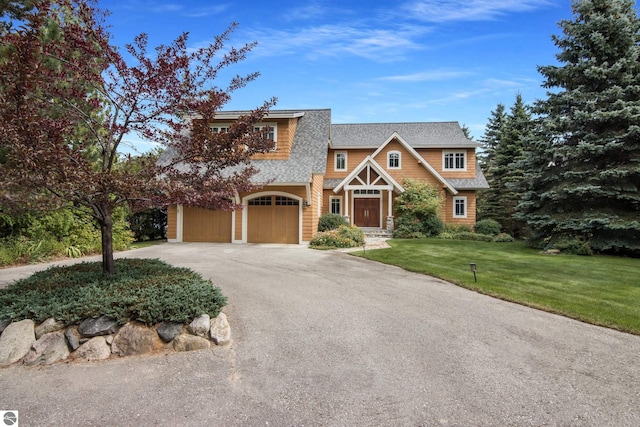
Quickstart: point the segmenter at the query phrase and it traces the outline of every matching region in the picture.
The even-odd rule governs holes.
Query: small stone
[[[108,345],[112,345],[114,338],[114,336],[113,335],[109,335],[105,337],[105,340]]]
[[[44,335],[49,333],[58,331],[64,329],[66,325],[61,321],[57,321],[53,318],[48,318],[43,322],[35,328],[35,333],[36,339],[40,339]]]
[[[160,338],[165,342],[169,342],[173,340],[177,335],[181,333],[183,328],[183,324],[179,323],[171,322],[167,321],[162,323],[157,326],[156,331]]]
[[[35,341],[35,324],[31,319],[26,319],[21,321],[11,323],[5,328],[0,337],[0,366],[6,366],[16,362],[26,355]]]
[[[186,334],[179,334],[173,341],[173,347],[175,351],[183,352],[184,351],[192,351],[196,350],[209,349],[211,345],[210,341],[205,338],[197,336]]]
[[[152,352],[162,347],[162,343],[155,331],[140,325],[129,323],[122,327],[113,340],[111,347],[113,353],[121,356],[125,356],[143,354]]]
[[[95,319],[86,319],[80,323],[78,330],[82,337],[92,337],[112,334],[118,331],[118,325],[116,321],[104,315],[100,317]]]
[[[83,359],[87,361],[93,361],[106,359],[110,357],[111,353],[110,346],[107,344],[104,336],[98,336],[92,338],[88,341],[80,346],[73,354],[73,357],[77,359]]]
[[[56,331],[44,335],[35,342],[30,350],[26,355],[23,360],[26,365],[30,366],[38,364],[44,364],[48,365],[66,359],[70,354],[64,334],[62,332]]]
[[[189,324],[188,329],[192,334],[201,337],[206,337],[209,331],[210,327],[210,317],[207,313],[197,317]]]
[[[74,325],[67,327],[64,334],[70,348],[74,351],[80,347],[81,343],[81,337],[78,331],[78,326]]]
[[[231,329],[225,314],[221,312],[215,319],[211,320],[210,329],[210,336],[213,341],[218,345],[225,345],[230,343],[231,339]]]

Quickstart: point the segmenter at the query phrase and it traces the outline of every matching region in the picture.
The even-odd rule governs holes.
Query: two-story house
[[[253,178],[254,182],[265,186],[253,193],[236,195],[236,203],[243,207],[234,211],[214,211],[186,206],[170,206],[168,213],[168,239],[173,242],[194,241],[246,243],[301,243],[309,241],[317,231],[318,220],[322,214],[329,212],[342,215],[352,224],[362,227],[392,230],[394,225],[394,198],[404,191],[402,184],[405,177],[426,180],[439,189],[442,201],[441,216],[445,223],[474,225],[476,216],[476,190],[489,187],[476,161],[476,150],[480,145],[467,139],[457,122],[428,123],[331,124],[331,110],[309,110],[271,111],[258,126],[266,126],[277,147],[271,152],[254,156],[252,163],[259,172]],[[243,112],[220,112],[212,126],[222,129]]]

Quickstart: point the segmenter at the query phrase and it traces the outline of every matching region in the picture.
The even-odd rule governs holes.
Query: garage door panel
[[[183,242],[206,242],[231,243],[232,211],[211,210],[207,209],[192,207],[183,207]]]
[[[299,243],[299,205],[297,200],[287,198],[279,195],[276,203],[276,196],[264,196],[256,200],[253,205],[250,201],[247,213],[247,242],[252,243]],[[291,204],[284,204],[288,201]]]

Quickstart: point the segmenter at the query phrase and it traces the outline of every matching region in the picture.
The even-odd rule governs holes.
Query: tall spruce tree
[[[490,188],[478,191],[477,209],[478,219],[492,219],[497,220],[500,216],[499,191],[492,173],[495,165],[496,150],[500,142],[506,115],[505,104],[499,103],[494,111],[492,111],[483,135],[480,140],[482,147],[482,151],[479,157],[481,167],[490,186]]]
[[[538,67],[539,71],[545,78],[544,87],[549,90],[546,98],[535,105],[534,112],[540,116],[527,156],[526,190],[518,209],[520,218],[526,220],[533,234],[534,241],[542,243],[565,239],[582,239],[597,251],[618,252],[640,254],[640,20],[633,0],[574,0],[572,7],[574,19],[559,22],[564,35],[552,37],[560,51],[556,56],[560,64]]]
[[[514,218],[515,209],[522,196],[522,183],[525,174],[523,167],[525,141],[529,139],[534,125],[529,108],[524,102],[522,96],[518,94],[515,101],[508,114],[504,110],[504,105],[499,104],[492,116],[483,139],[485,146],[486,154],[484,168],[490,188],[481,195],[482,217],[494,219],[502,225],[503,231],[518,237],[522,235],[525,227],[523,221]]]

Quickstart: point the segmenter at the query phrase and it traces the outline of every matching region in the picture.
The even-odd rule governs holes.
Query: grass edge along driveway
[[[522,242],[501,243],[435,239],[395,239],[389,241],[391,248],[352,253],[357,256],[401,267],[409,271],[430,275],[487,295],[565,316],[589,323],[640,335],[640,259],[606,256],[546,255],[535,249],[529,248]],[[470,269],[469,263],[477,263],[477,284]]]

